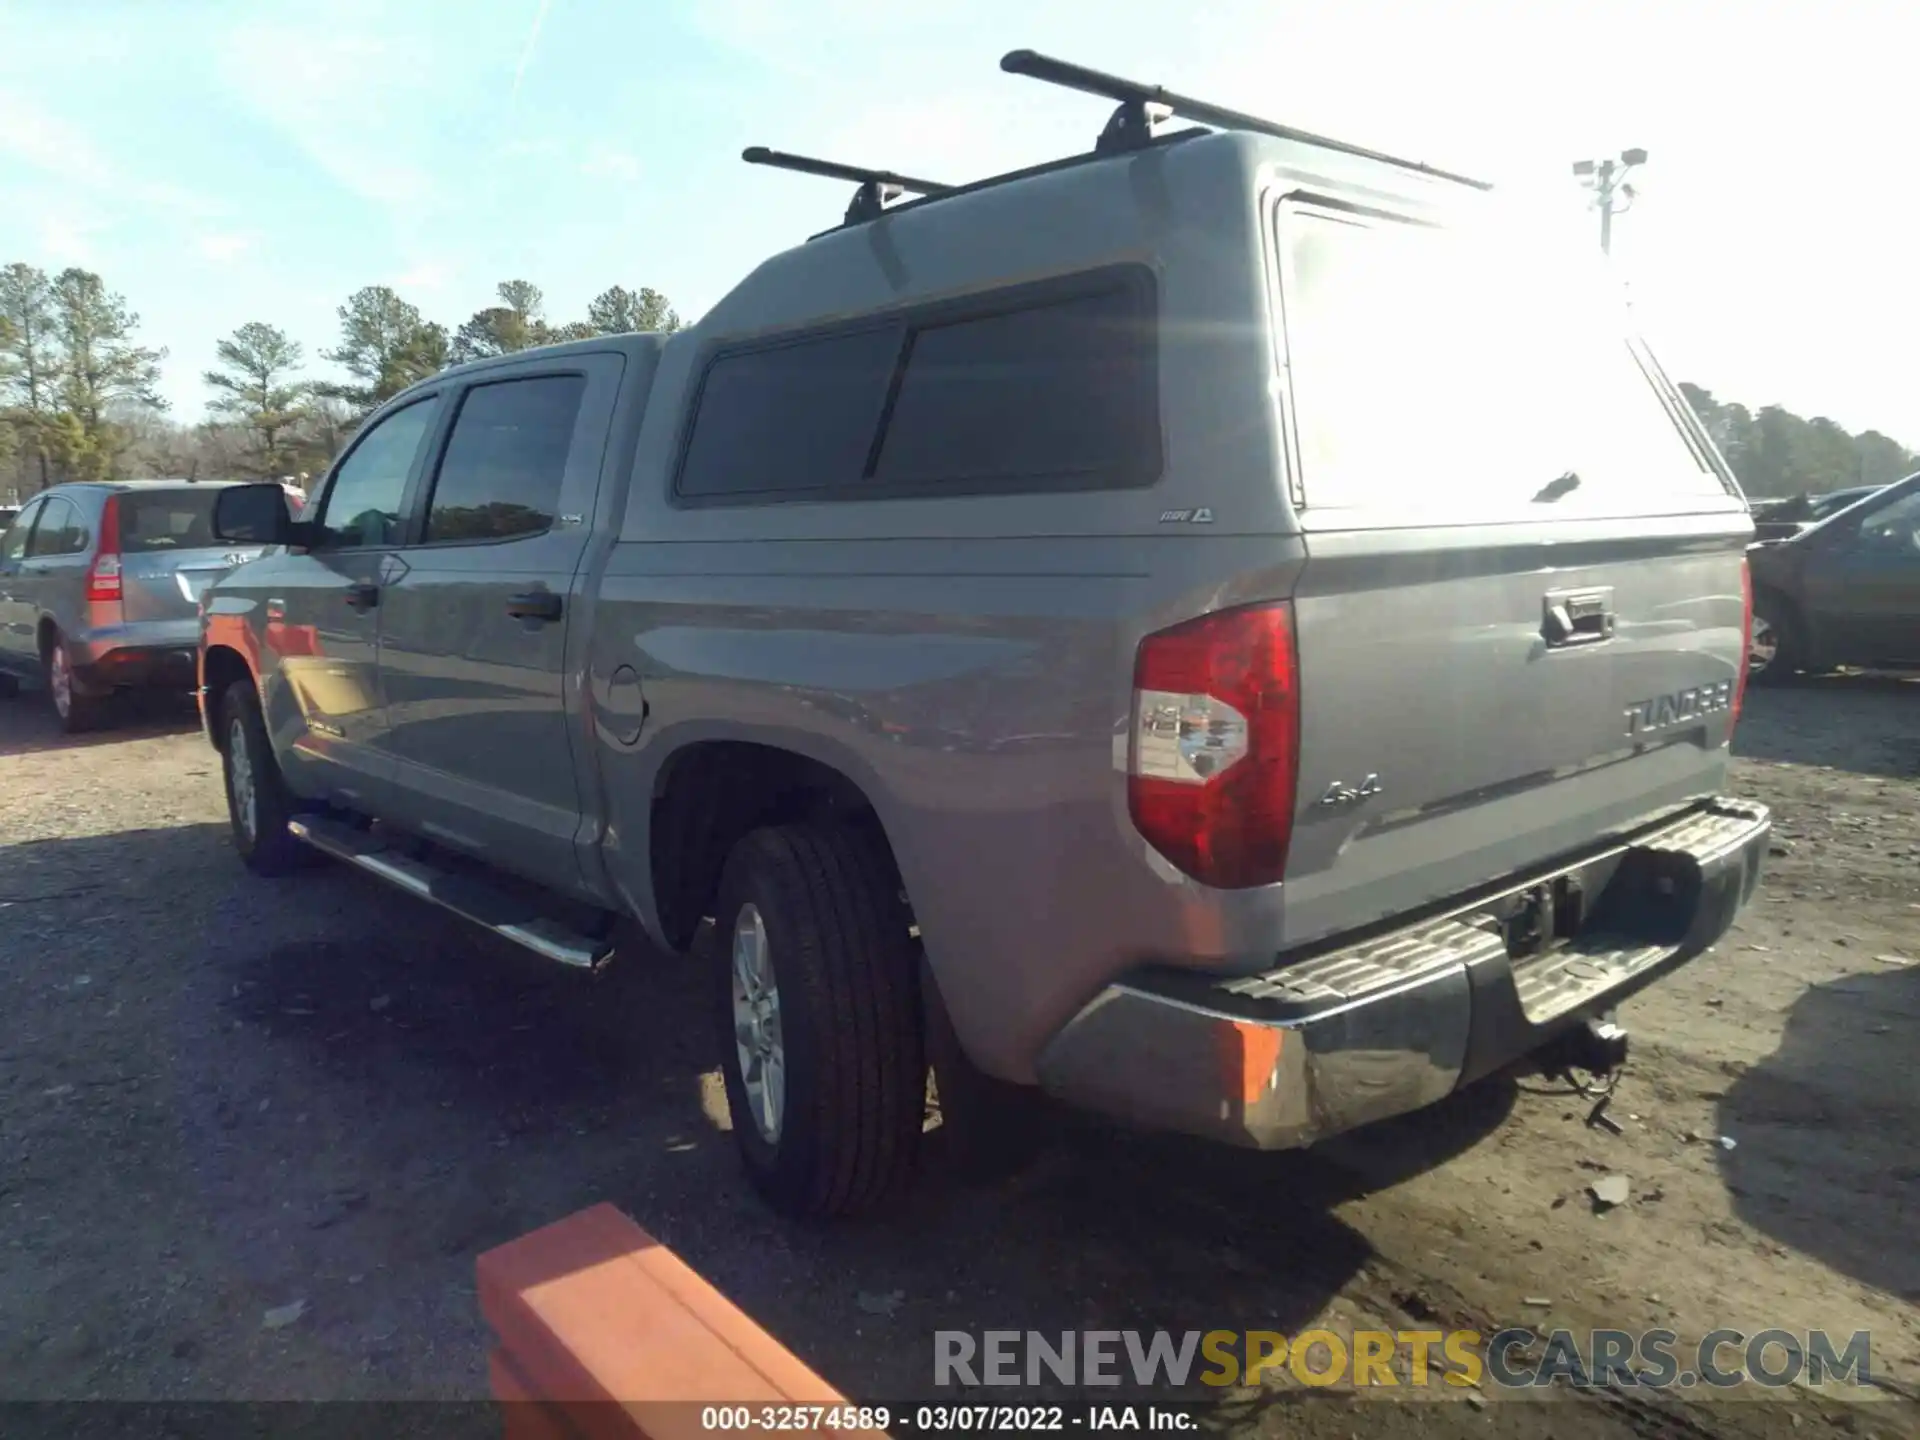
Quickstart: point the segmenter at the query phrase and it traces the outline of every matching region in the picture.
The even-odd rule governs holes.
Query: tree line
[[[1781,498],[1890,483],[1920,469],[1920,455],[1874,429],[1852,434],[1828,417],[1804,418],[1778,405],[1763,406],[1756,412],[1736,402],[1722,402],[1697,384],[1681,383],[1681,389],[1751,498]]]
[[[583,320],[550,322],[540,287],[521,279],[499,284],[496,299],[451,331],[386,286],[364,286],[338,308],[339,339],[318,355],[344,372],[346,379],[320,379],[307,374],[305,346],[274,325],[250,321],[216,344],[216,367],[203,373],[209,418],[193,426],[171,420],[157,386],[168,351],[139,343],[139,316],[93,272],[72,267],[53,274],[17,261],[0,269],[0,498],[12,491],[23,497],[58,481],[146,475],[193,478],[281,478],[318,474],[365,415],[397,392],[448,365],[564,340],[637,331],[676,331],[682,321],[660,291],[613,286],[594,297]],[[1826,416],[1806,419],[1776,404],[1752,411],[1685,382],[1682,388],[1750,496],[1768,499],[1892,481],[1920,468],[1920,457],[1877,430],[1851,434]]]
[[[318,474],[365,415],[414,382],[453,364],[566,340],[638,331],[675,331],[682,321],[664,295],[649,287],[610,287],[591,300],[584,320],[550,321],[540,287],[522,279],[499,284],[496,304],[482,308],[452,331],[385,286],[364,286],[338,308],[339,339],[318,356],[344,372],[345,379],[310,376],[305,346],[281,328],[258,320],[243,325],[215,345],[216,367],[203,372],[208,418],[192,426],[172,420],[158,386],[167,351],[139,343],[140,317],[94,273],[74,266],[54,274],[17,261],[0,269],[0,500],[12,491],[21,498],[60,481],[146,477],[286,479]]]

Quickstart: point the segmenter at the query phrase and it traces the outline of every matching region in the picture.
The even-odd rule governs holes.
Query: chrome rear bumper
[[[1422,1107],[1536,1049],[1571,1024],[1612,1006],[1715,943],[1756,888],[1770,833],[1770,812],[1751,802],[1721,799],[1574,863],[1529,877],[1440,914],[1285,964],[1265,974],[1223,980],[1164,970],[1130,977],[1103,990],[1050,1041],[1037,1065],[1043,1090],[1070,1102],[1137,1122],[1259,1148],[1295,1148],[1369,1122]],[[1585,907],[1565,946],[1511,959],[1503,919],[1544,893]]]

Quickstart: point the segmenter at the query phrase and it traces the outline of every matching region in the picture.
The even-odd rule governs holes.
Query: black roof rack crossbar
[[[826,178],[854,182],[858,188],[846,214],[845,223],[850,225],[877,218],[883,211],[887,202],[904,193],[928,196],[944,194],[954,188],[948,185],[901,175],[894,172],[847,165],[773,150],[755,145],[742,152],[743,161]]]
[[[1101,154],[1138,147],[1152,137],[1154,123],[1174,116],[1218,129],[1254,132],[1339,151],[1486,190],[1493,188],[1490,183],[1344,142],[1334,140],[1151,86],[1113,76],[1023,49],[1010,52],[1001,59],[1002,71],[1116,101],[1119,106],[1095,145]]]

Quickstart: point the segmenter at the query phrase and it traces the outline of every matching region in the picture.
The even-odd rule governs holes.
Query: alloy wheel
[[[258,826],[256,785],[245,728],[241,719],[237,717],[231,723],[228,740],[229,787],[236,820],[249,844],[256,839]]]
[[[57,713],[63,720],[71,717],[73,704],[73,682],[71,669],[63,642],[56,641],[49,652],[48,667],[48,681],[53,703]]]
[[[731,984],[734,1032],[741,1079],[754,1125],[764,1141],[773,1144],[779,1141],[785,1105],[785,1056],[781,1027],[780,1003],[765,925],[757,906],[744,904],[736,919],[732,939]]]

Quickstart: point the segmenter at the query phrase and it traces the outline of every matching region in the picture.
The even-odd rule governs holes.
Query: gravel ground
[[[1774,806],[1781,836],[1761,896],[1719,948],[1625,1008],[1634,1057],[1611,1105],[1621,1136],[1585,1126],[1587,1104],[1538,1080],[1499,1076],[1432,1110],[1303,1155],[1243,1155],[1062,1119],[1057,1143],[1020,1175],[985,1187],[929,1182],[905,1215],[862,1227],[795,1228],[764,1211],[738,1179],[694,961],[653,956],[594,980],[549,968],[342,867],[271,883],[248,877],[228,850],[216,759],[181,711],[150,707],[108,734],[60,740],[31,696],[0,709],[0,1399],[484,1398],[484,1334],[471,1279],[476,1252],[600,1199],[620,1204],[850,1395],[926,1398],[935,1328],[1140,1329],[1591,1325],[1871,1330],[1876,1376],[1912,1401],[1920,1369],[1920,1127],[1912,1055],[1920,994],[1920,683],[1849,677],[1752,695],[1737,745],[1736,790]],[[1538,1407],[1497,1398],[1473,1405],[1298,1404],[1274,1391],[1241,1399],[1228,1418],[1244,1434],[1626,1435],[1913,1434],[1901,1402],[1843,1408],[1824,1398],[1684,1411],[1664,1400],[1611,1397]],[[1631,1176],[1631,1202],[1595,1215],[1585,1189],[1604,1170]],[[269,1330],[266,1312],[299,1302],[299,1319]]]

